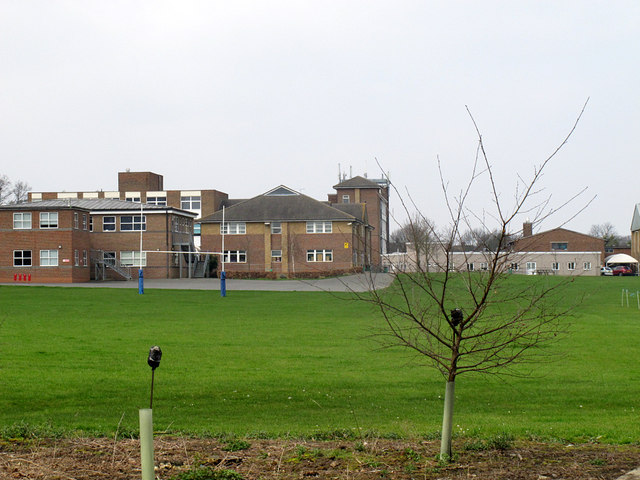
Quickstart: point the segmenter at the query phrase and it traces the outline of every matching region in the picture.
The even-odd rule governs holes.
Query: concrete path
[[[329,291],[333,292],[346,291],[365,292],[373,285],[377,289],[387,287],[393,280],[393,275],[386,273],[368,273],[321,279],[293,280],[253,280],[227,279],[226,286],[228,292],[236,290],[255,291]],[[180,289],[203,290],[220,290],[220,279],[144,279],[144,289]],[[138,279],[127,281],[115,281],[55,284],[28,283],[20,282],[1,284],[3,285],[75,287],[102,288],[125,288],[138,289]]]

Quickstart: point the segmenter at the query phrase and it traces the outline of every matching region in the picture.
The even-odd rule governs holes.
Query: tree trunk
[[[452,453],[452,428],[454,405],[455,381],[448,381],[446,387],[444,403],[443,422],[442,427],[441,442],[440,459],[448,461],[451,459]]]

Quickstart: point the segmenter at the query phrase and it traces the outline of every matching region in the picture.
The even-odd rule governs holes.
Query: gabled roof
[[[380,185],[379,184],[361,176],[355,176],[338,184],[333,186],[334,189],[359,188],[372,188],[379,189]]]
[[[132,202],[116,199],[54,199],[32,202],[24,202],[17,204],[0,206],[1,210],[39,210],[66,209],[72,208],[85,210],[93,212],[100,211],[126,211],[139,212],[141,209],[141,204],[136,202]],[[181,214],[195,218],[197,215],[187,211],[168,206],[163,206],[144,204],[142,205],[143,211],[174,211]]]
[[[634,210],[631,227],[631,231],[633,232],[639,230],[640,230],[640,204],[636,204]]]
[[[331,204],[331,206],[348,214],[351,215],[363,223],[368,224],[368,217],[366,208],[366,204],[362,203],[338,203],[336,204]]]
[[[309,221],[313,220],[352,221],[360,221],[361,215],[353,215],[333,207],[281,185],[263,194],[225,208],[224,215],[226,221],[264,222],[271,221]],[[222,223],[223,210],[218,211],[202,219],[200,223]]]

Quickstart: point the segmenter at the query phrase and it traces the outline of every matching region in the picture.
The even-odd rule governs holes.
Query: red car
[[[627,266],[616,266],[612,271],[613,275],[615,276],[632,275],[633,271]]]

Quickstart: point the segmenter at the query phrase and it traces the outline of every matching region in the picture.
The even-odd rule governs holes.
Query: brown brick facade
[[[556,251],[560,252],[564,251],[571,252],[601,252],[601,262],[603,262],[605,254],[604,243],[603,239],[561,228],[551,230],[539,233],[528,237],[524,237],[516,241],[514,245],[514,250],[521,252],[551,252]]]

